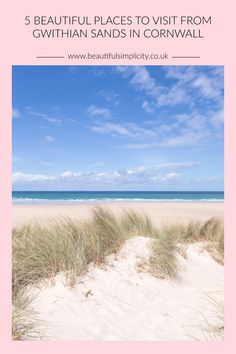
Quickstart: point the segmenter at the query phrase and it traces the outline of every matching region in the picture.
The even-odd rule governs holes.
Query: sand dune
[[[217,319],[215,309],[207,294],[223,300],[223,267],[214,261],[206,251],[201,252],[201,244],[193,244],[188,247],[186,259],[178,254],[178,259],[181,269],[179,281],[164,280],[156,278],[149,273],[145,264],[150,256],[150,238],[142,237],[135,237],[126,241],[119,254],[108,256],[106,265],[100,268],[90,265],[87,274],[77,279],[76,286],[71,289],[64,285],[63,274],[57,275],[54,285],[47,283],[42,284],[40,288],[30,289],[34,293],[33,308],[38,314],[39,319],[43,321],[45,334],[41,339],[60,340],[120,340],[125,341],[148,340],[158,340],[162,341],[204,339],[203,329],[207,326],[206,319],[211,325],[221,326]]]

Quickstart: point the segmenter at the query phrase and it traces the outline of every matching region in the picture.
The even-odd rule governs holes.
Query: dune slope
[[[220,326],[215,310],[214,305],[208,296],[216,298],[221,301],[223,296],[223,267],[214,261],[207,252],[201,252],[201,244],[192,244],[187,248],[186,259],[178,254],[178,259],[181,269],[180,278],[175,281],[159,279],[151,275],[148,271],[147,261],[150,255],[150,238],[142,237],[134,237],[126,241],[119,254],[108,257],[106,265],[100,268],[91,265],[86,275],[79,277],[75,287],[70,289],[64,285],[63,274],[57,276],[54,284],[44,283],[38,288],[30,289],[34,293],[33,308],[38,314],[39,319],[44,322],[44,334],[42,339],[59,340],[121,340],[125,341],[148,340],[160,340],[164,341],[181,340],[205,340],[204,329],[208,322],[212,325]]]

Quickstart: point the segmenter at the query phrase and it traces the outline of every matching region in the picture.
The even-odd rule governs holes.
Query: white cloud
[[[182,75],[181,80],[180,79],[180,74],[175,75],[176,80],[178,77],[178,81],[170,86],[162,86],[157,84],[155,80],[151,76],[147,68],[138,66],[131,67],[127,66],[128,67],[116,67],[117,72],[121,74],[124,78],[128,78],[131,85],[137,90],[144,91],[147,95],[152,97],[155,101],[156,106],[174,106],[180,104],[189,100],[189,96],[184,85],[186,78],[183,81],[183,77],[190,77]],[[173,68],[172,70],[172,78],[173,76]],[[170,77],[170,73],[166,74]]]
[[[139,123],[106,121],[105,122],[100,119],[94,120],[91,130],[101,134],[108,134],[118,137],[123,137],[143,140],[135,144],[128,140],[123,147],[130,149],[144,149],[167,146],[165,147],[187,146],[199,144],[210,144],[214,141],[218,142],[224,138],[219,130],[220,126],[223,122],[223,72],[221,68],[217,67],[206,70],[202,67],[183,66],[163,68],[166,78],[171,80],[171,82],[166,82],[162,80],[165,84],[161,86],[151,75],[151,71],[147,68],[142,66],[119,66],[114,69],[125,79],[129,79],[129,83],[135,90],[142,91],[148,96],[142,103],[142,108],[145,112],[150,114],[160,107],[166,106],[171,107],[183,104],[189,106],[189,110],[185,109],[188,113],[165,116],[158,116],[155,121]],[[109,118],[111,114],[110,110],[95,106],[89,106],[88,113],[95,118]],[[215,112],[209,111],[209,104],[208,100],[214,100],[215,108]],[[203,112],[203,100],[207,100]]]
[[[211,78],[211,79],[206,76],[202,74],[203,75],[201,75],[193,81],[193,87],[198,88],[203,96],[207,98],[213,98],[220,97],[221,93],[221,89],[222,88],[218,87],[217,81]]]
[[[63,123],[61,119],[54,117],[45,113],[38,112],[34,111],[30,108],[29,107],[28,111],[31,115],[40,117],[47,121],[48,122],[55,125],[61,125]]]
[[[142,104],[142,109],[144,109],[146,113],[150,114],[155,112],[154,111],[154,110],[152,106],[148,101],[144,101]]]
[[[222,101],[223,89],[223,71],[219,66],[208,71],[208,76],[204,74],[204,70],[199,67],[191,67],[187,66],[177,67],[165,67],[164,69],[167,79],[172,79],[173,83],[163,86],[158,84],[151,75],[147,68],[138,66],[122,66],[120,67],[116,67],[116,72],[120,73],[124,79],[129,79],[130,84],[137,90],[144,91],[146,95],[151,96],[155,101],[157,107],[162,106],[174,106],[182,104],[197,105],[198,99],[201,98]]]
[[[154,182],[165,183],[167,182],[172,183],[176,183],[180,181],[181,174],[179,173],[172,172],[164,175],[159,175],[151,177],[150,176],[150,180]]]
[[[116,123],[110,122],[98,122],[91,127],[92,131],[102,134],[109,134],[118,137],[123,137],[142,140],[137,143],[133,143],[129,141],[124,144],[122,148],[135,149],[146,149],[166,146],[171,147],[192,145],[202,143],[207,144],[211,144],[212,140],[216,142],[223,138],[216,129],[219,125],[223,123],[223,111],[219,110],[214,112],[210,111],[203,115],[194,111],[190,114],[179,114],[168,117],[168,123],[162,123],[164,119],[158,119],[154,121],[148,121],[143,123],[142,125],[129,122],[120,122]]]
[[[204,69],[200,67],[182,66],[168,67],[168,65],[165,69],[167,78],[176,79],[178,85],[187,89],[188,93],[192,90],[194,90],[195,97],[199,96],[197,91],[199,91],[201,97],[208,99],[218,99],[222,98],[224,84],[223,79],[224,74],[223,67],[219,66],[209,68],[207,75],[204,73]]]
[[[56,177],[52,176],[48,176],[40,174],[34,174],[18,172],[14,172],[12,176],[12,181],[13,183],[26,182],[43,182],[53,180],[55,180]]]
[[[117,68],[116,66],[116,71],[121,74],[124,78],[129,78],[129,81],[132,86],[137,90],[142,90],[146,92],[149,95],[155,96],[160,93],[161,87],[158,86],[155,81],[150,75],[148,70],[145,67],[141,66],[118,66]]]
[[[12,118],[16,118],[20,117],[20,111],[16,108],[12,108]]]
[[[60,177],[65,178],[69,178],[80,177],[81,175],[81,173],[79,172],[75,173],[71,171],[67,171],[63,172],[60,176]]]
[[[106,74],[107,70],[106,71],[103,67],[99,66],[91,66],[91,68],[90,72],[93,76],[97,77],[104,76]]]
[[[210,117],[212,124],[217,127],[222,125],[224,122],[224,113],[223,109],[217,111],[212,113]]]
[[[156,102],[158,106],[175,106],[182,103],[186,102],[189,100],[189,96],[186,90],[183,86],[182,83],[180,84],[176,84],[171,87],[167,90],[163,90],[163,93],[162,93],[156,97]]]
[[[88,171],[84,172],[67,170],[56,176],[49,176],[41,174],[33,174],[18,172],[13,173],[12,179],[14,185],[23,185],[27,184],[27,186],[31,185],[49,185],[53,182],[54,185],[63,187],[70,186],[78,187],[79,186],[95,186],[114,185],[112,184],[121,185],[131,184],[136,185],[152,185],[158,183],[167,183],[176,181],[180,179],[182,171],[192,168],[198,164],[194,162],[181,162],[177,163],[168,163],[150,166],[140,166],[133,168],[121,169],[113,171],[100,171],[102,172]]]
[[[91,127],[92,131],[105,134],[114,134],[130,136],[130,133],[127,128],[126,128],[119,124],[115,123],[106,123],[101,125],[93,126]]]
[[[46,135],[45,140],[45,142],[50,143],[55,142],[55,138],[54,137],[50,135]]]
[[[95,117],[102,118],[109,118],[111,117],[111,113],[110,109],[106,108],[99,107],[94,105],[91,105],[87,110],[88,114]]]
[[[166,77],[172,79],[182,80],[189,81],[193,80],[196,76],[196,70],[191,66],[165,66],[164,69],[166,73]]]
[[[193,161],[189,161],[187,162],[175,162],[165,163],[157,165],[156,166],[156,167],[161,168],[167,169],[171,169],[175,171],[178,170],[182,170],[191,168],[195,167],[199,165],[197,162]]]
[[[160,89],[156,84],[155,80],[151,77],[148,71],[145,67],[134,67],[133,72],[133,76],[130,81],[130,82],[135,88],[139,90],[143,90],[152,95],[155,95],[159,93]]]
[[[68,180],[75,183],[86,185],[99,185],[97,186],[118,184],[122,185],[126,184],[143,185],[147,185],[159,183],[164,183],[176,181],[181,176],[180,172],[170,171],[165,173],[161,173],[161,168],[155,167],[149,167],[141,166],[131,169],[123,169],[117,170],[110,172],[102,171],[104,172],[83,172],[85,173],[68,171],[63,172],[60,176],[61,180],[64,182]]]
[[[112,91],[103,90],[99,90],[96,95],[98,97],[103,99],[108,102],[114,106],[117,106],[119,104],[120,100],[120,94],[112,90]]]
[[[149,129],[148,129],[141,127],[134,123],[129,122],[125,123],[115,123],[105,122],[107,123],[95,125],[91,127],[92,131],[105,134],[110,134],[118,136],[124,136],[134,138],[139,138],[155,136],[155,132]]]
[[[206,132],[197,132],[199,133],[194,132],[191,130],[186,129],[178,135],[170,137],[163,141],[162,141],[161,145],[164,146],[174,147],[179,146],[187,145],[191,145],[201,142],[199,141],[203,141],[206,135]]]

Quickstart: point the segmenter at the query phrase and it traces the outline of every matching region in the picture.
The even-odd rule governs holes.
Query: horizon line
[[[204,192],[208,192],[215,193],[219,192],[220,193],[224,193],[224,190],[12,190],[12,192],[155,192],[159,193],[166,192],[190,192],[188,193],[195,192],[200,192],[198,193]]]

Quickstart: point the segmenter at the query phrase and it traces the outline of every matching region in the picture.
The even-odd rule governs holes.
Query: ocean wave
[[[16,197],[12,197],[13,204],[86,204],[104,202],[224,202],[224,199],[220,198],[210,198],[198,199],[168,198],[101,198],[79,199],[78,198],[72,199],[50,199],[30,198]]]

